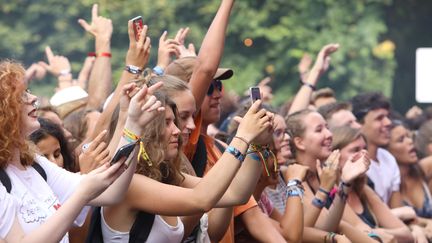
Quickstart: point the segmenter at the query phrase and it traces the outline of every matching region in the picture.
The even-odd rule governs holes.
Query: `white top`
[[[172,226],[168,224],[163,220],[161,216],[155,215],[154,222],[146,242],[153,243],[180,243],[182,240],[184,232],[184,226],[180,218],[177,217],[177,226]],[[103,206],[101,212],[101,228],[104,242],[117,243],[129,243],[129,232],[123,232],[117,231],[111,228],[106,222],[104,218],[103,211]]]
[[[12,185],[12,189],[10,193],[16,201],[16,214],[23,230],[27,233],[35,229],[46,221],[71,195],[80,181],[81,177],[79,174],[72,173],[59,167],[44,157],[40,156],[36,156],[35,161],[40,164],[47,174],[47,182],[33,167],[29,166],[25,170],[21,170],[13,165],[8,165],[5,171],[9,176]],[[83,225],[89,207],[85,207],[75,221],[75,225]],[[67,233],[60,242],[65,243],[69,242]]]
[[[12,196],[8,193],[7,192],[5,187],[0,183],[0,238],[6,238],[6,236],[9,232],[15,219],[16,211],[16,204]]]
[[[371,164],[367,172],[367,176],[373,181],[374,185],[374,189],[384,203],[388,204],[391,194],[400,190],[400,173],[399,168],[395,159],[393,155],[386,150],[378,147],[377,154],[377,158],[379,162],[371,160]]]

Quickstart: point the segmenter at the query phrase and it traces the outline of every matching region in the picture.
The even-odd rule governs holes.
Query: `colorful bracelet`
[[[124,128],[123,131],[123,138],[129,142],[137,142],[140,138],[139,136],[133,133],[133,132],[126,128]]]
[[[328,232],[324,239],[324,242],[327,243],[336,243],[335,239],[336,235],[336,233],[332,232]]]
[[[90,57],[107,57],[111,58],[112,56],[112,54],[108,52],[103,52],[99,54],[94,52],[88,52],[87,56]]]
[[[241,162],[243,162],[245,158],[245,155],[240,152],[239,150],[232,146],[228,146],[225,150],[225,152],[227,152],[231,154],[238,160]]]
[[[316,86],[312,84],[305,82],[301,82],[302,84],[303,85],[308,87],[312,89],[312,91],[315,91],[316,90]]]
[[[162,76],[164,74],[164,70],[163,68],[159,66],[155,66],[153,69],[153,72],[158,76]]]
[[[312,200],[312,204],[316,207],[320,209],[321,209],[327,204],[324,201],[316,197]]]
[[[325,194],[327,197],[330,196],[330,192],[328,191],[327,191],[321,187],[317,190]]]

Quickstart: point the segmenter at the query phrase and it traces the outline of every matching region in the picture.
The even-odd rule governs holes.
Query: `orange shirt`
[[[202,123],[202,115],[201,110],[197,115],[194,120],[196,128],[191,134],[188,142],[184,150],[185,154],[188,158],[190,162],[194,156],[199,137],[200,135],[204,135],[204,142],[206,147],[207,153],[207,162],[205,172],[206,173],[214,166],[217,161],[222,155],[221,151],[215,146],[214,138],[210,137],[205,134],[200,134]],[[241,214],[251,208],[257,206],[257,203],[252,195],[249,200],[246,204],[234,207],[234,213],[227,231],[224,236],[220,242],[223,243],[234,243],[234,222],[233,218]]]

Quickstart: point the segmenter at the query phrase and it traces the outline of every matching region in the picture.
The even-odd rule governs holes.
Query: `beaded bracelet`
[[[336,235],[336,233],[332,232],[328,232],[326,236],[324,238],[324,242],[327,243],[336,243],[335,239]]]

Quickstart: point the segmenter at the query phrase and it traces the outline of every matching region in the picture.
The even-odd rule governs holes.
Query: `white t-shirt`
[[[177,226],[172,226],[166,223],[160,215],[155,215],[154,221],[146,242],[153,243],[178,243],[182,242],[183,237],[184,233],[184,226],[180,218],[181,217],[177,217]],[[103,206],[101,209],[101,229],[103,237],[103,242],[118,243],[125,243],[129,242],[130,232],[122,232],[112,229],[107,223],[104,217],[103,210]]]
[[[387,205],[391,195],[391,194],[400,190],[400,173],[399,168],[395,159],[393,155],[386,150],[378,147],[377,154],[377,158],[379,162],[371,160],[371,164],[367,172],[367,176],[373,181],[374,185],[374,190]]]
[[[0,238],[6,238],[6,236],[9,232],[15,219],[16,211],[16,204],[12,196],[8,193],[7,192],[5,187],[0,183]]]
[[[36,156],[35,161],[41,165],[47,175],[47,181],[31,166],[27,167],[26,170],[21,170],[13,165],[8,165],[6,172],[9,176],[11,181],[12,187],[10,194],[14,197],[16,204],[16,214],[23,230],[27,233],[35,229],[46,221],[48,217],[54,213],[71,195],[80,181],[81,175],[69,172],[59,167],[42,156]],[[83,225],[89,207],[85,207],[81,212],[75,222],[76,225]],[[60,242],[65,243],[69,242],[67,233]]]

